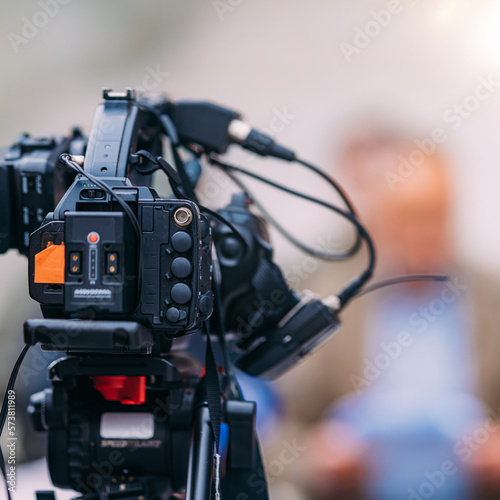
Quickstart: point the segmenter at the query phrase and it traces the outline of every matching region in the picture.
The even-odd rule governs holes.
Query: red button
[[[95,243],[97,242],[99,238],[97,234],[95,233],[90,233],[88,237],[89,242],[91,243]]]

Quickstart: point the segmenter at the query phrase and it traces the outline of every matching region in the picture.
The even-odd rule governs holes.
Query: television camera
[[[12,390],[18,367],[29,346],[40,344],[44,350],[66,353],[49,367],[50,388],[32,396],[29,411],[36,429],[48,433],[48,461],[52,482],[59,487],[77,490],[83,499],[168,499],[205,500],[213,497],[267,499],[267,491],[256,492],[248,478],[262,467],[255,430],[255,403],[243,400],[232,365],[256,376],[275,378],[326,340],[339,325],[338,313],[370,280],[375,260],[372,243],[344,193],[332,179],[265,135],[249,127],[236,112],[210,103],[138,97],[131,88],[119,93],[105,88],[88,137],[76,128],[69,137],[32,138],[24,134],[5,152],[0,168],[1,253],[13,248],[29,258],[29,295],[41,304],[43,319],[27,320],[24,326],[25,347],[8,386]],[[329,302],[291,290],[275,262],[263,218],[255,214],[253,197],[246,192],[234,195],[231,204],[216,212],[200,204],[195,192],[203,157],[235,179],[238,172],[266,180],[220,160],[232,142],[258,155],[296,161],[318,173],[338,191],[348,207],[344,210],[289,189],[285,190],[331,209],[348,219],[357,229],[356,243],[341,255],[310,250],[319,258],[342,259],[354,255],[363,240],[368,244],[370,263],[365,271]],[[166,174],[173,195],[161,198],[151,186],[154,172]],[[206,350],[205,365],[190,352],[189,338]],[[38,500],[55,498],[52,492],[37,492]],[[220,428],[229,428],[225,446]],[[164,159],[168,144],[171,159]],[[1,424],[6,422],[3,406]],[[261,307],[270,302],[272,309]]]

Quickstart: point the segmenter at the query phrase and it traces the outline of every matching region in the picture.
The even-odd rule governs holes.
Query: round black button
[[[175,307],[171,307],[167,310],[166,315],[166,317],[168,321],[173,323],[177,322],[180,318],[180,310]]]
[[[185,252],[189,250],[192,246],[193,241],[191,235],[184,231],[178,231],[172,236],[171,243],[174,250],[180,252]]]
[[[173,260],[171,267],[171,271],[174,276],[178,278],[185,278],[191,274],[192,268],[191,262],[187,259],[183,257],[178,257]]]
[[[212,310],[213,304],[213,297],[211,292],[207,292],[206,294],[201,297],[199,306],[201,314],[206,314],[210,312]]]
[[[192,292],[189,286],[183,283],[177,283],[172,287],[171,292],[171,297],[173,301],[179,304],[185,304],[190,301],[192,296]]]

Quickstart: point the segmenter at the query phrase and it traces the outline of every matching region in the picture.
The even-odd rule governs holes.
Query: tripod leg
[[[212,478],[213,466],[214,440],[210,422],[209,411],[207,406],[202,405],[197,408],[195,414],[193,424],[193,429],[190,448],[186,495],[185,500],[210,500],[212,493]]]

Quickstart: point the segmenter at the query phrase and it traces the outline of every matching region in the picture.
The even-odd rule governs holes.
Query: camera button
[[[184,231],[178,231],[172,236],[171,241],[172,246],[175,251],[180,252],[187,252],[192,246],[193,242],[192,238],[190,234]]]
[[[171,267],[171,271],[174,276],[178,278],[185,278],[190,275],[192,270],[192,266],[189,260],[183,257],[178,257],[173,260]]]
[[[180,320],[180,313],[181,311],[175,307],[171,307],[167,310],[166,315],[166,317],[169,322],[174,323]]]
[[[179,304],[186,304],[191,300],[192,294],[191,288],[187,284],[181,283],[177,283],[172,287],[171,292],[171,297],[173,301]]]

